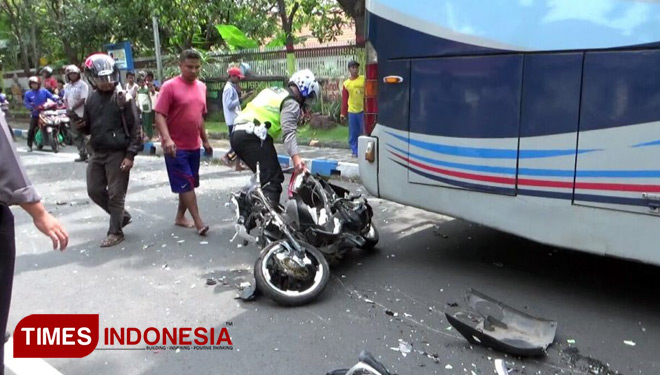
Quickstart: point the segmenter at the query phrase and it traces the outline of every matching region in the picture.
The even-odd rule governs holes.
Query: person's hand
[[[213,149],[209,142],[208,141],[204,141],[206,142],[203,142],[203,147],[205,151],[205,156],[207,156],[209,157],[213,155]]]
[[[59,222],[51,215],[45,211],[43,213],[33,218],[33,221],[38,230],[40,231],[51,239],[53,244],[53,249],[62,251],[65,250],[68,245],[69,235]]]
[[[76,120],[75,125],[76,129],[80,130],[84,128],[85,126],[85,121],[81,120],[77,121]]]
[[[291,157],[294,167],[295,172],[298,174],[304,173],[307,169],[305,163],[302,159],[298,154],[296,154]]]
[[[346,116],[342,114],[341,116],[340,114],[340,122],[343,123],[346,121]]]
[[[123,172],[128,172],[132,168],[134,163],[133,160],[132,160],[128,158],[124,158],[120,166],[120,170]]]
[[[174,142],[171,138],[167,138],[169,139],[165,139],[163,143],[163,147],[164,153],[169,155],[173,157],[176,157],[176,146]]]

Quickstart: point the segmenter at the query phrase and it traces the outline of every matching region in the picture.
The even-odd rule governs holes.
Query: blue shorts
[[[177,193],[183,193],[188,192],[199,186],[200,150],[195,151],[177,150],[176,153],[176,158],[165,154],[165,160],[170,183],[172,192]]]

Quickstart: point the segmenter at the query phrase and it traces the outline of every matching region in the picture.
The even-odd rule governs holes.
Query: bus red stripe
[[[527,179],[518,179],[518,186],[528,186],[571,189],[575,186],[575,189],[612,191],[635,192],[651,192],[655,193],[660,192],[660,185],[640,184],[599,183],[585,182],[579,182],[574,185],[573,182],[543,180]],[[516,180],[512,178],[480,175],[469,173],[453,171],[430,166],[410,159],[391,151],[390,152],[395,156],[407,162],[411,165],[427,170],[450,176],[478,181],[490,182],[494,183],[514,185]]]

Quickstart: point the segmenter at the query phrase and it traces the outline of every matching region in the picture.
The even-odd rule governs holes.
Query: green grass
[[[348,138],[348,127],[346,126],[339,125],[334,128],[327,130],[321,130],[311,129],[308,125],[298,129],[298,139],[306,143],[312,140],[317,140],[323,142],[347,142]],[[226,124],[222,122],[206,122],[206,129],[208,133],[222,133],[227,134],[228,130]]]

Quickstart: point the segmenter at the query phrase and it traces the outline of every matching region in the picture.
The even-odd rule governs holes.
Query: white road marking
[[[32,375],[36,374],[43,375],[64,375],[45,361],[45,360],[38,358],[13,358],[13,338],[10,338],[4,347],[5,355],[5,367],[16,375]]]

